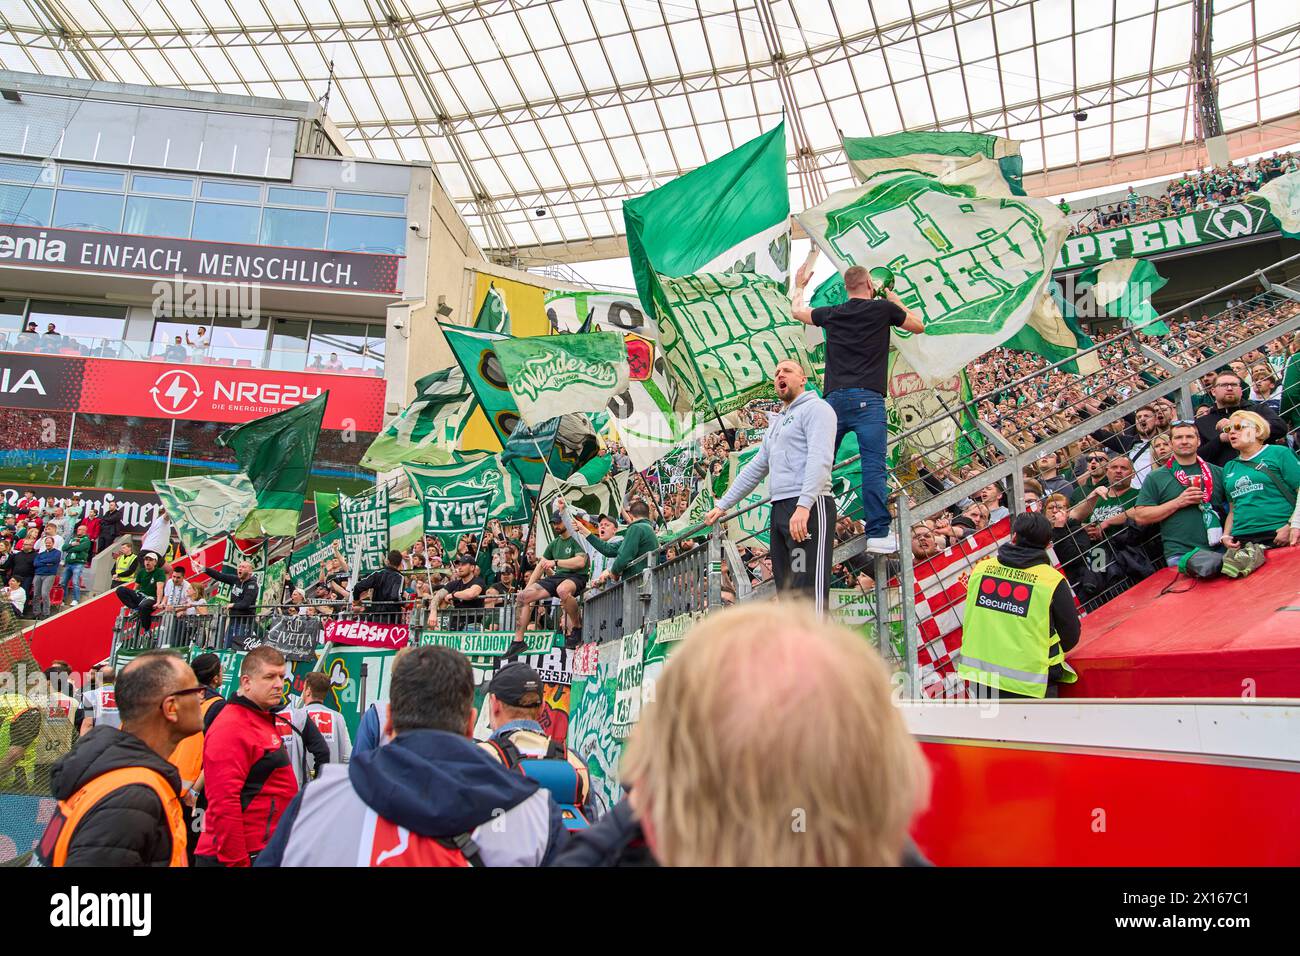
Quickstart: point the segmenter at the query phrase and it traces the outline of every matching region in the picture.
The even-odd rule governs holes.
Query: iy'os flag
[[[609,400],[626,389],[628,380],[627,352],[622,336],[612,331],[505,339],[495,342],[493,347],[499,361],[509,389],[524,422],[532,426],[571,412],[594,412],[605,408]]]
[[[256,504],[234,533],[237,538],[296,535],[329,393],[325,392],[297,406],[226,430],[217,437],[217,445],[232,449],[256,492]]]
[[[423,497],[425,535],[433,535],[442,543],[445,555],[455,555],[460,538],[467,534],[480,535],[487,522],[494,492],[490,489],[481,491],[467,491],[452,495],[427,493]]]
[[[911,161],[905,152],[907,140],[894,137],[890,155],[867,174],[860,186],[838,192],[796,217],[818,247],[843,271],[853,265],[888,266],[895,274],[895,289],[905,304],[921,316],[927,331],[919,336],[894,329],[893,344],[927,382],[951,377],[979,356],[1017,334],[1036,315],[1043,320],[1037,337],[1073,347],[1077,337],[1062,321],[1047,292],[1052,266],[1068,232],[1069,222],[1051,201],[1014,195],[997,160],[980,154],[936,167],[927,162]],[[916,138],[915,154],[934,156],[936,134],[906,134]]]
[[[767,133],[645,195],[623,203],[630,256],[642,305],[654,317],[667,361],[697,415],[711,417],[730,413],[756,398],[775,397],[771,379],[780,360],[795,359],[812,375],[803,326],[791,317],[788,289],[790,266],[789,204],[784,123]]]

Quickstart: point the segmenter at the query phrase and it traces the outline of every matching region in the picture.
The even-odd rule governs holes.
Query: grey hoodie
[[[830,405],[812,392],[805,391],[780,414],[772,414],[759,451],[741,471],[734,483],[716,504],[727,511],[754,489],[764,476],[769,476],[769,495],[773,502],[798,497],[798,505],[810,509],[818,497],[830,494],[830,481],[834,457],[837,415]]]

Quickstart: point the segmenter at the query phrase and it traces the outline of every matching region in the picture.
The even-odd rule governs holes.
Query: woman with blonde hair
[[[623,775],[650,848],[660,863],[671,866],[895,866],[904,860],[909,825],[928,797],[929,769],[892,698],[889,671],[871,646],[858,635],[796,603],[742,605],[711,615],[695,626],[665,669],[629,741]]]
[[[1291,450],[1283,445],[1267,445],[1271,430],[1263,417],[1252,411],[1236,411],[1228,418],[1224,426],[1228,441],[1238,456],[1223,465],[1224,487],[1229,499],[1229,512],[1224,527],[1222,542],[1227,548],[1235,548],[1245,543],[1256,542],[1276,546],[1287,546],[1300,542],[1300,528],[1288,525],[1297,510],[1297,494],[1300,489],[1300,464]]]

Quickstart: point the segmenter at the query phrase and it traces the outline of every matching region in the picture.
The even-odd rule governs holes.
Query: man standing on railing
[[[833,457],[845,435],[852,431],[857,437],[861,460],[863,515],[868,552],[892,553],[898,550],[886,502],[886,432],[885,400],[891,328],[899,328],[916,335],[926,331],[921,317],[905,307],[896,292],[887,289],[884,299],[878,298],[867,268],[853,265],[843,276],[849,300],[839,305],[814,309],[803,306],[803,297],[812,272],[811,261],[799,270],[792,298],[792,315],[796,320],[825,329],[826,359],[824,394],[838,418],[831,452]]]
[[[785,408],[783,415],[773,414],[759,450],[703,520],[711,526],[768,476],[770,495],[770,547],[774,575],[778,590],[803,592],[821,613],[827,605],[830,587],[836,508],[830,485],[837,427],[834,409],[826,401],[805,390],[806,374],[798,362],[786,359],[778,364],[774,378],[775,389]]]

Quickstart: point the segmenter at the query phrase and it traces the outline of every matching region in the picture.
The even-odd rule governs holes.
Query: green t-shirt
[[[555,537],[543,552],[544,559],[559,561],[585,554],[580,544],[571,534],[567,537]],[[561,568],[557,567],[556,574],[586,574],[586,568],[579,569]]]
[[[156,565],[153,571],[147,571],[142,560],[136,575],[137,590],[148,596],[154,596],[156,592],[156,584],[166,580],[167,575],[163,567]]]
[[[1070,503],[1072,506],[1081,503],[1091,492],[1094,489],[1105,483],[1105,478],[1102,482],[1096,483],[1091,482],[1087,477],[1087,473],[1085,470],[1084,476],[1079,484],[1070,495]]]
[[[1197,547],[1208,548],[1207,526],[1219,527],[1218,515],[1207,516],[1203,508],[1188,506],[1176,511],[1159,524],[1165,558],[1183,555]],[[1182,494],[1184,487],[1174,475],[1175,468],[1152,470],[1145,480],[1139,492],[1136,504],[1141,507],[1161,505],[1173,500]],[[1216,465],[1208,464],[1213,482],[1211,504],[1226,509],[1223,471]],[[1186,467],[1180,466],[1189,478],[1201,476],[1198,464]]]
[[[1284,446],[1268,445],[1263,448],[1248,462],[1239,458],[1230,460],[1223,468],[1225,488],[1232,505],[1232,536],[1275,531],[1288,523],[1295,509],[1297,489],[1300,485],[1300,465],[1294,453]],[[1278,487],[1279,482],[1290,491],[1286,496]],[[1272,478],[1262,470],[1267,469]]]
[[[1098,500],[1088,520],[1089,523],[1098,524],[1115,515],[1126,511],[1137,503],[1138,490],[1131,487],[1124,492],[1115,497]],[[1108,535],[1119,531],[1120,527],[1113,527],[1107,530]]]

